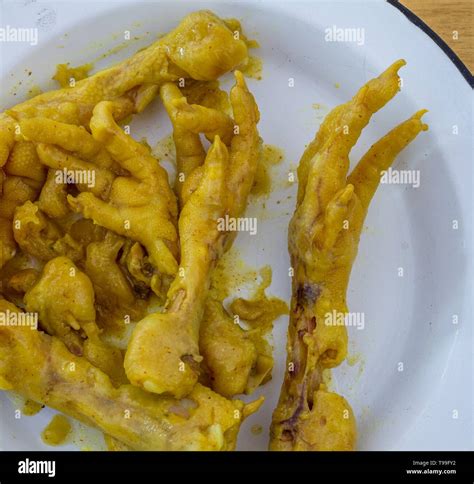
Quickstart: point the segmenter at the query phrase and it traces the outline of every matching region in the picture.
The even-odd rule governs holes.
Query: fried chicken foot
[[[197,11],[186,16],[175,29],[148,47],[114,66],[76,83],[74,87],[52,91],[35,97],[10,109],[7,114],[0,115],[0,167],[4,164],[15,141],[15,121],[27,117],[45,117],[71,124],[87,125],[95,105],[104,100],[119,100],[114,118],[122,119],[132,113],[144,109],[146,102],[152,100],[152,94],[157,92],[156,86],[183,78],[190,78],[198,80],[213,80],[242,63],[247,57],[247,47],[245,41],[234,37],[234,33],[225,22],[209,11]]]
[[[207,299],[204,315],[200,327],[200,351],[203,358],[202,366],[203,370],[202,378],[212,389],[229,398],[244,393],[248,395],[252,394],[256,388],[270,380],[272,376],[273,362],[272,347],[265,338],[272,331],[273,321],[283,314],[288,314],[287,304],[275,298],[269,299],[263,294],[263,298],[248,300],[241,298],[234,300],[230,307],[233,317],[225,309],[222,302],[211,297]],[[247,328],[243,329],[235,320],[236,315],[245,321]]]
[[[177,271],[178,240],[176,227],[177,223],[177,210],[176,199],[169,185],[167,173],[151,155],[149,148],[136,141],[118,126],[113,116],[114,102],[104,101],[95,106],[90,123],[91,134],[85,128],[40,117],[22,120],[19,124],[22,135],[28,141],[36,144],[39,161],[51,170],[40,196],[39,204],[51,215],[66,215],[71,211],[79,212],[86,218],[116,233],[141,242],[147,250],[149,259],[156,270],[151,280],[151,286],[159,296],[165,295],[171,279]],[[86,173],[88,182],[76,182],[76,187],[80,193],[75,197],[68,195],[65,182],[57,183],[54,175],[65,173]]]
[[[83,358],[71,354],[58,339],[27,327],[0,326],[0,389],[13,390],[27,398],[56,409],[88,425],[95,427],[133,450],[231,450],[235,447],[238,430],[242,421],[257,410],[262,402],[258,400],[248,405],[238,400],[231,401],[198,384],[187,398],[181,401],[168,397],[153,395],[131,385],[125,385],[115,388],[107,376]],[[19,311],[13,304],[0,300],[0,311]]]
[[[12,219],[16,208],[24,203],[35,199],[39,192],[45,177],[45,169],[38,161],[35,147],[32,142],[24,141],[20,141],[13,145],[8,157],[7,162],[0,173],[0,269],[11,259],[13,258],[16,252],[16,246],[13,234]]]
[[[99,323],[107,329],[121,329],[128,320],[136,321],[142,318],[146,313],[146,303],[144,299],[139,299],[137,295],[117,261],[119,253],[124,247],[124,239],[109,231],[103,240],[88,244],[86,252],[85,271],[91,280],[94,288]]]
[[[258,163],[260,140],[256,126],[259,118],[258,109],[241,73],[236,71],[236,84],[230,92],[235,122],[240,132],[231,139],[230,152],[217,135],[206,157],[198,186],[185,202],[179,218],[179,229],[181,245],[181,261],[178,275],[173,282],[167,296],[167,308],[164,314],[153,314],[140,321],[133,332],[125,358],[125,370],[131,383],[154,393],[167,393],[179,398],[188,394],[197,382],[201,357],[199,353],[199,329],[205,306],[210,282],[210,275],[224,249],[229,246],[230,234],[219,230],[218,220],[226,214],[234,218],[243,213]]]
[[[189,104],[178,87],[172,83],[165,83],[160,90],[160,95],[173,126],[173,138],[176,149],[176,156],[177,174],[175,187],[181,207],[199,182],[199,178],[202,174],[202,167],[206,154],[199,135],[203,133],[212,141],[217,134],[227,146],[232,139],[234,124],[232,118],[219,110],[198,105]],[[183,193],[185,185],[188,189]]]
[[[175,197],[169,185],[167,173],[151,155],[149,149],[124,133],[113,118],[113,103],[105,101],[96,105],[90,125],[94,138],[104,144],[107,150],[115,161],[133,176],[116,177],[112,183],[109,202],[102,200],[90,192],[83,192],[76,197],[68,196],[68,201],[74,210],[82,213],[84,217],[92,219],[96,223],[122,235],[142,243],[147,250],[153,264],[163,276],[175,276],[178,266],[176,259],[178,248],[176,228],[177,209]]]
[[[249,384],[251,378],[252,370],[257,367],[259,355],[254,343],[247,333],[232,319],[223,306],[221,302],[209,298],[206,303],[204,315],[200,327],[200,351],[204,359],[203,364],[209,379],[210,387],[218,393],[227,397],[245,393],[250,393],[252,389]],[[267,375],[261,375],[263,379]]]
[[[322,380],[322,370],[337,366],[345,359],[347,351],[347,334],[345,326],[328,324],[328,314],[347,314],[346,292],[352,265],[356,256],[360,235],[369,204],[379,184],[382,171],[388,169],[400,151],[427,127],[420,119],[425,111],[419,112],[398,126],[371,147],[348,178],[349,153],[373,114],[387,103],[399,90],[398,70],[405,62],[398,60],[379,77],[368,82],[351,101],[334,109],[325,119],[314,141],[309,145],[302,158],[298,169],[299,185],[297,206],[289,227],[289,250],[293,269],[291,310],[287,347],[287,367],[278,405],[272,416],[270,450],[351,450],[355,447],[356,427],[352,410],[344,398],[327,390]]]
[[[61,228],[54,221],[47,218],[40,210],[37,203],[33,203],[29,201],[16,209],[13,224],[15,241],[24,252],[42,261],[47,261],[59,256],[64,255],[75,261],[79,260],[83,255],[83,248],[81,244],[72,238],[70,234],[64,234]]]
[[[58,257],[49,261],[44,267],[41,275],[35,283],[26,293],[24,297],[25,308],[29,311],[38,313],[41,326],[51,335],[59,338],[66,346],[70,352],[78,356],[82,356],[106,373],[115,382],[122,382],[126,381],[123,369],[123,357],[121,351],[106,344],[101,340],[99,328],[96,323],[96,312],[94,304],[94,293],[92,284],[87,275],[82,272],[66,257]]]
[[[213,80],[242,63],[247,57],[247,44],[233,34],[233,27],[209,11],[198,11],[186,16],[176,28],[150,46],[116,65],[77,82],[74,86],[44,93],[13,107],[0,115],[0,168],[4,166],[18,141],[22,139],[19,123],[29,118],[41,118],[88,128],[94,107],[102,101],[113,101],[113,115],[116,120],[121,120],[132,114],[141,112],[154,97],[163,83],[180,79]],[[0,268],[13,257],[16,249],[9,224],[15,208],[29,200],[33,201],[37,194],[23,177],[7,177],[1,205],[11,206],[9,217],[0,212]]]

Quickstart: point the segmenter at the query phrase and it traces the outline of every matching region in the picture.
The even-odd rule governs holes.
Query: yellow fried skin
[[[35,188],[39,188],[44,181],[45,177],[45,169],[39,164],[34,144],[28,141],[18,141],[11,152],[4,169],[6,176],[13,176],[24,177],[25,179],[30,181],[30,185]]]
[[[95,321],[96,315],[94,303],[94,293],[92,284],[88,277],[77,268],[72,261],[65,257],[58,257],[48,262],[45,266],[39,279],[26,293],[24,299],[27,311],[38,313],[41,326],[51,335],[56,336],[64,343],[71,353],[79,356],[83,356],[105,372],[115,381],[123,381],[122,358],[120,351],[114,349],[104,344],[100,338],[100,331]]]
[[[96,223],[122,235],[141,242],[146,249],[152,263],[162,276],[175,276],[178,266],[176,259],[178,250],[176,225],[177,211],[176,199],[169,185],[167,173],[151,155],[149,149],[124,133],[113,118],[113,105],[109,102],[102,102],[96,106],[91,122],[91,128],[94,138],[104,144],[110,154],[122,168],[130,172],[132,176],[120,176],[113,179],[108,202],[102,200],[90,192],[84,192],[75,197],[69,196],[68,200],[73,209]]]
[[[67,186],[64,184],[58,184],[56,181],[56,171],[49,168],[46,180],[41,190],[38,200],[38,208],[49,217],[53,219],[66,217],[70,211],[67,201]]]
[[[39,209],[38,204],[29,201],[16,209],[13,222],[13,234],[16,242],[23,251],[41,261],[48,261],[58,256],[64,255],[75,261],[81,259],[83,255],[83,248],[81,244],[75,240],[68,233],[64,234],[60,226],[54,221],[50,219]]]
[[[144,300],[139,299],[128,281],[118,262],[118,255],[124,244],[124,239],[108,231],[104,240],[91,243],[87,246],[87,254],[85,266],[85,271],[91,280],[94,288],[96,303],[101,322],[108,329],[121,329],[128,321],[134,321],[143,317],[146,309]]]
[[[1,177],[0,210],[0,270],[5,263],[13,257],[16,251],[16,245],[13,236],[12,225],[11,221],[16,208],[29,200],[34,200],[37,196],[45,177],[45,170],[38,162],[38,158],[34,144],[26,141],[19,141],[12,148],[5,165],[0,173]]]
[[[207,155],[198,186],[185,201],[179,219],[179,230],[181,246],[181,259],[179,271],[168,292],[165,314],[153,314],[140,321],[133,332],[125,358],[125,369],[130,382],[153,393],[168,393],[181,398],[191,391],[198,379],[199,364],[203,357],[199,354],[199,329],[204,309],[210,281],[210,274],[225,247],[230,245],[232,235],[218,229],[218,222],[226,213],[234,217],[243,213],[253,181],[259,156],[260,140],[256,126],[260,117],[253,97],[247,87],[241,73],[236,72],[236,86],[230,91],[235,123],[239,126],[239,133],[232,138],[230,152],[217,135]]]
[[[196,188],[202,175],[202,170],[196,170],[203,164],[206,154],[199,135],[203,133],[212,141],[217,134],[225,144],[229,144],[233,134],[234,123],[230,116],[220,110],[194,104],[189,104],[178,87],[172,83],[165,83],[160,90],[160,95],[173,126],[173,138],[176,150],[176,159],[177,173],[175,190],[177,192],[181,208],[189,196]],[[185,181],[187,184],[187,191],[183,194]],[[188,180],[192,177],[191,184]],[[193,171],[197,172],[193,177]]]
[[[222,234],[218,232],[216,220],[224,215],[225,203],[225,179],[228,157],[227,149],[217,137],[208,153],[205,163],[205,173],[199,187],[192,195],[184,206],[179,219],[179,227],[181,247],[181,272],[169,288],[166,314],[151,314],[139,322],[132,335],[125,359],[125,367],[129,381],[155,393],[170,393],[179,398],[183,397],[191,391],[198,378],[198,365],[202,358],[199,354],[198,339],[199,324],[204,310],[204,303],[209,283],[209,269],[217,258],[220,248],[218,244]],[[145,365],[152,365],[153,374]]]
[[[370,201],[379,184],[381,172],[389,167],[399,152],[427,127],[420,120],[425,111],[421,111],[395,128],[371,147],[348,178],[349,153],[374,112],[383,107],[399,90],[398,70],[405,62],[399,60],[377,78],[368,82],[351,101],[334,109],[325,119],[314,141],[309,145],[300,162],[299,171],[299,188],[297,206],[289,227],[289,250],[293,268],[291,312],[287,346],[287,367],[278,405],[272,417],[270,450],[353,450],[356,442],[356,425],[352,410],[345,399],[326,390],[322,380],[322,370],[337,366],[345,359],[347,351],[347,334],[345,326],[326,324],[328,314],[335,312],[343,315],[347,314],[346,292],[352,265],[356,256],[361,231]]]
[[[31,201],[35,199],[39,191],[37,187],[31,186],[31,183],[23,177],[15,176],[7,176],[3,182],[3,191],[0,206],[0,216],[11,221],[16,209],[27,201]]]
[[[56,409],[88,425],[96,427],[123,444],[121,448],[127,447],[136,450],[231,450],[235,447],[238,430],[243,419],[258,409],[263,401],[259,400],[247,405],[238,400],[230,401],[198,384],[186,400],[180,400],[168,397],[153,395],[131,385],[113,386],[108,376],[81,357],[71,354],[59,339],[25,327],[1,326],[0,331],[0,389],[13,389],[25,397]],[[2,299],[0,305],[1,311],[18,311],[16,307]]]
[[[11,220],[7,219],[3,217],[0,217],[0,268],[3,268],[4,265],[15,256],[16,250],[16,245],[13,234],[12,224]]]
[[[209,11],[199,11],[187,15],[174,30],[162,37],[148,48],[141,50],[126,60],[76,83],[75,87],[62,89],[42,94],[12,108],[8,113],[16,119],[41,116],[68,123],[87,125],[95,105],[104,100],[118,100],[124,97],[128,102],[123,102],[122,109],[115,113],[116,119],[122,119],[132,113],[144,108],[146,104],[142,102],[143,94],[150,90],[150,86],[160,85],[168,81],[175,81],[181,78],[190,78],[200,80],[213,80],[239,65],[247,56],[247,47],[244,41],[234,37],[234,33],[225,22]],[[13,143],[14,131],[14,119],[5,115],[0,121],[0,163]]]
[[[24,306],[23,298],[25,293],[37,280],[40,271],[36,268],[32,267],[34,263],[29,255],[25,254],[21,251],[17,251],[14,257],[6,263],[0,272],[0,276],[1,296],[11,302],[19,306]]]
[[[258,356],[258,352],[251,338],[230,316],[219,301],[208,300],[203,318],[201,323],[199,344],[201,353],[204,359],[203,363],[209,376],[210,387],[215,391],[224,396],[229,397],[240,394],[247,393],[248,384],[251,376],[252,369],[256,367]]]
[[[199,344],[201,353],[203,357],[203,365],[209,386],[219,393],[228,397],[243,393],[250,394],[259,386],[270,380],[273,367],[273,350],[267,339],[273,328],[273,322],[283,314],[288,314],[288,307],[285,302],[277,298],[268,298],[264,292],[271,284],[272,274],[270,266],[265,266],[261,271],[262,281],[250,299],[238,298],[231,303],[229,308],[233,316],[226,311],[221,301],[209,297],[207,301],[204,316],[201,323]],[[242,321],[244,328],[239,325]]]
[[[237,38],[229,25],[209,11],[199,11],[186,16],[177,28],[147,48],[140,51],[130,58],[110,68],[77,82],[75,86],[45,93],[18,105],[0,115],[0,167],[4,166],[15,147],[15,140],[33,138],[34,132],[38,141],[52,144],[55,132],[51,123],[56,122],[82,126],[88,128],[93,109],[97,103],[106,100],[114,101],[114,119],[123,119],[132,113],[141,112],[157,93],[161,84],[182,79],[213,80],[243,62],[247,56],[247,46],[244,40]],[[34,201],[38,187],[30,187],[22,177],[8,177],[0,209],[0,218],[11,219],[16,208],[28,200]],[[15,247],[11,237],[11,232],[5,228],[7,224],[2,224],[0,254],[0,267],[13,256]],[[81,138],[71,136],[67,139],[79,148],[87,150],[91,147]],[[42,205],[47,214],[58,213],[49,211],[49,207]],[[31,165],[35,174],[40,167]],[[48,140],[40,138],[47,134]],[[30,124],[28,118],[35,118]]]
[[[54,130],[50,130],[52,121],[74,125],[79,125],[88,128],[93,109],[100,101],[113,100],[114,119],[123,119],[131,114],[141,112],[156,95],[161,84],[183,78],[203,80],[213,80],[242,63],[247,58],[247,47],[245,42],[236,37],[227,24],[210,11],[199,11],[186,16],[177,28],[147,48],[140,51],[130,58],[110,68],[77,82],[74,87],[47,92],[13,107],[5,113],[0,113],[0,167],[4,166],[15,147],[15,140],[23,133],[26,139],[34,133],[41,135],[46,133],[54,138]],[[11,234],[2,218],[11,219],[16,208],[28,200],[33,201],[36,197],[39,186],[32,187],[23,177],[9,176],[6,180],[0,205],[1,230],[0,235],[0,267],[14,255],[15,247]],[[39,167],[29,164],[33,170],[29,173],[36,173]],[[37,118],[29,125],[27,118]],[[70,137],[69,141],[74,143],[78,138]],[[51,139],[40,141],[55,144]],[[42,206],[48,214],[49,208]],[[44,124],[47,119],[50,125]]]
[[[190,280],[190,285],[175,284],[168,294],[168,309],[178,305],[183,291],[189,289],[180,317],[194,334],[182,347],[191,351],[192,385],[185,388],[186,400],[152,396],[132,386],[113,388],[124,380],[121,354],[101,341],[97,320],[143,316],[144,306],[137,299],[136,282],[150,286],[160,296],[166,293],[180,263],[177,229],[177,204],[165,173],[146,147],[125,135],[116,122],[143,110],[158,93],[161,85],[183,79],[213,81],[247,59],[247,43],[234,34],[235,28],[206,10],[187,16],[175,30],[124,62],[92,76],[78,75],[74,86],[43,94],[0,114],[0,156],[2,199],[0,206],[1,265],[9,264],[8,277],[2,273],[15,300],[29,311],[39,312],[41,327],[51,335],[19,329],[0,331],[0,385],[28,394],[83,421],[95,425],[124,448],[155,450],[222,450],[234,448],[240,421],[260,406],[230,402],[195,383],[194,362],[200,359],[197,341],[210,271],[223,248],[226,236],[217,233],[215,220],[230,211],[223,168],[227,166],[227,147],[235,137],[233,118],[215,108],[189,104],[181,95],[174,105],[177,120],[189,134],[204,133],[221,153],[204,168],[205,154],[200,159],[186,196],[188,211],[182,222],[185,242],[180,265],[191,273],[196,263],[205,269]],[[254,153],[249,152],[259,144],[255,125],[258,114],[241,75],[237,75],[235,118],[249,140],[231,150],[230,159],[240,164],[225,174],[232,181],[241,170],[253,177]],[[57,181],[62,172],[94,174],[94,182]],[[16,252],[25,259],[25,268],[11,274]],[[91,230],[80,216],[96,224],[103,232]],[[140,416],[130,422],[122,421],[128,411]],[[197,315],[188,318],[197,299]],[[245,113],[254,129],[246,129]],[[203,257],[205,245],[215,246]],[[34,372],[27,373],[30,364],[37,365]],[[242,192],[236,194],[242,208]],[[202,248],[195,256],[193,246]],[[238,148],[249,153],[234,153]],[[202,231],[193,230],[196,222]],[[239,110],[238,103],[248,103]]]
[[[91,121],[92,135],[82,127],[59,122],[45,118],[30,118],[20,121],[21,132],[24,139],[36,144],[40,162],[49,168],[47,179],[41,191],[37,206],[52,219],[63,219],[70,214],[71,209],[81,212],[98,224],[110,228],[116,232],[142,241],[149,252],[149,257],[156,268],[157,274],[151,276],[148,283],[158,295],[165,294],[169,284],[169,279],[176,271],[177,238],[176,229],[176,201],[167,181],[167,174],[151,156],[147,148],[122,132],[113,119],[113,104],[104,102],[97,106]],[[73,179],[73,183],[80,193],[77,197],[68,196],[68,182],[63,174],[76,173],[93,183]],[[57,245],[58,234],[48,245]],[[129,310],[126,315],[131,316]]]

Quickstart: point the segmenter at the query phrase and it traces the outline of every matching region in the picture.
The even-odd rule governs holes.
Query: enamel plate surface
[[[408,65],[400,71],[404,82],[401,92],[373,119],[350,156],[354,163],[377,138],[421,108],[430,109],[424,119],[431,128],[416,139],[397,160],[393,168],[419,170],[419,186],[383,184],[371,204],[348,291],[349,310],[364,315],[364,328],[349,327],[350,360],[333,372],[333,388],[347,398],[355,410],[359,432],[359,450],[399,450],[472,449],[473,368],[472,307],[472,90],[450,59],[428,36],[391,5],[383,2],[216,2],[82,2],[1,2],[0,23],[4,25],[38,28],[39,40],[36,46],[0,43],[1,110],[21,101],[33,86],[51,90],[55,64],[69,62],[74,66],[89,62],[123,42],[124,30],[139,39],[96,63],[96,70],[124,58],[153,41],[156,35],[171,30],[187,12],[208,7],[223,17],[239,17],[248,36],[257,39],[262,47],[253,53],[263,59],[263,80],[248,80],[262,114],[259,128],[265,143],[280,146],[286,155],[282,164],[273,170],[275,191],[266,199],[253,199],[246,215],[258,217],[258,234],[240,233],[235,245],[247,265],[260,268],[269,263],[273,269],[273,283],[268,293],[289,300],[291,282],[288,276],[287,225],[294,206],[295,185],[287,187],[285,181],[328,110],[350,98],[360,86],[402,56]],[[274,327],[275,367],[272,381],[256,392],[267,397],[263,408],[243,425],[239,439],[239,450],[266,450],[271,413],[277,401],[284,368],[287,318],[279,318]],[[0,396],[0,448],[7,450],[52,449],[41,442],[40,433],[55,412],[45,409],[33,417],[14,418],[19,401],[4,394]],[[146,137],[151,145],[170,132],[170,126],[157,100],[131,127],[135,139]],[[103,448],[100,432],[81,429],[76,432],[74,442],[58,449]],[[339,28],[359,29],[358,39],[329,42],[328,31]],[[264,428],[260,435],[250,429],[257,424]],[[223,85],[229,88],[232,79],[228,75]]]

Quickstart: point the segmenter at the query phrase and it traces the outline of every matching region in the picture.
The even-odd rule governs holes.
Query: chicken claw
[[[246,41],[237,38],[225,22],[209,11],[197,11],[186,16],[176,28],[148,47],[139,51],[128,59],[77,82],[75,86],[41,94],[10,109],[7,114],[0,114],[0,167],[4,163],[14,143],[15,124],[18,120],[33,117],[45,117],[66,123],[77,124],[87,127],[94,106],[104,100],[116,101],[116,119],[123,119],[133,113],[140,112],[151,99],[150,92],[156,95],[156,87],[166,82],[175,81],[181,78],[201,80],[214,80],[242,63],[248,56]]]
[[[227,400],[207,388],[197,384],[189,396],[183,400],[150,394],[130,385],[113,386],[107,375],[83,358],[70,353],[61,341],[56,338],[26,327],[0,326],[0,388],[14,390],[25,397],[56,409],[88,425],[98,428],[127,447],[136,450],[174,451],[193,450],[234,450],[240,425],[245,418],[256,411],[262,403],[262,398],[247,405],[238,400]],[[0,300],[0,312],[20,310],[4,300]]]
[[[100,337],[100,330],[96,323],[96,313],[94,303],[94,293],[92,284],[88,276],[79,270],[72,261],[65,257],[57,257],[46,264],[40,277],[36,282],[26,293],[24,299],[27,311],[38,313],[41,326],[51,335],[58,337],[73,354],[84,357],[107,374],[115,381],[124,381],[122,356],[120,351],[103,343]]]
[[[181,208],[184,204],[184,200],[189,196],[189,192],[194,190],[197,183],[187,183],[193,188],[183,195],[184,183],[190,177],[198,175],[202,175],[201,165],[203,164],[206,154],[199,135],[203,133],[212,141],[217,134],[225,144],[229,144],[233,134],[234,122],[229,116],[219,110],[197,105],[189,104],[177,86],[172,83],[165,83],[160,90],[160,95],[169,116],[173,125],[173,138],[176,149],[176,161],[178,174],[175,187]]]
[[[347,103],[337,107],[327,116],[314,140],[302,156],[298,170],[299,182],[297,206],[289,227],[289,249],[294,275],[292,281],[292,297],[287,347],[287,367],[278,405],[272,418],[270,450],[351,450],[355,447],[356,427],[352,410],[344,398],[327,390],[322,380],[322,370],[337,366],[345,359],[347,351],[347,334],[345,326],[327,324],[327,314],[347,314],[346,291],[352,266],[357,253],[360,234],[370,201],[378,186],[382,171],[388,169],[400,151],[427,127],[420,119],[425,111],[419,112],[395,128],[371,147],[348,178],[349,153],[373,114],[387,103],[398,91],[399,80],[397,72],[405,61],[398,61],[377,78],[370,81]]]
[[[64,234],[60,226],[50,219],[39,209],[38,204],[28,201],[15,210],[13,225],[13,235],[20,248],[26,253],[33,256],[42,261],[48,261],[60,255],[64,255],[74,260],[79,260],[83,255],[83,246],[78,242],[68,233]]]
[[[184,270],[184,275],[176,278],[169,289],[166,314],[151,314],[139,322],[132,336],[125,358],[125,368],[130,381],[154,393],[170,393],[180,399],[191,391],[197,380],[199,362],[203,359],[199,354],[198,337],[199,325],[203,312],[202,302],[205,298],[209,285],[209,268],[217,260],[221,235],[217,228],[216,220],[224,215],[226,200],[225,180],[229,152],[217,136],[206,157],[203,176],[199,187],[191,196],[183,208],[179,220],[179,229],[181,236],[181,266]],[[144,361],[151,367],[145,366]]]
[[[259,118],[258,111],[253,97],[249,91],[240,72],[235,72],[236,84],[230,92],[235,122],[239,132],[232,138],[229,151],[217,135],[207,155],[203,166],[195,169],[201,171],[197,187],[185,201],[179,219],[179,229],[181,245],[181,261],[179,271],[168,292],[165,314],[152,314],[138,323],[132,335],[125,358],[125,370],[131,383],[154,393],[166,393],[180,398],[190,392],[198,380],[199,362],[203,359],[199,352],[199,332],[210,283],[210,275],[219,258],[232,241],[232,233],[219,230],[218,220],[227,214],[232,217],[239,217],[245,209],[259,158],[260,140],[256,126]]]
[[[5,165],[0,173],[0,268],[14,256],[16,252],[16,246],[13,234],[12,221],[15,209],[27,201],[34,200],[38,194],[45,177],[45,171],[39,162],[34,144],[27,141],[19,141],[12,147]]]
[[[68,196],[68,202],[75,211],[82,213],[84,217],[92,219],[96,223],[124,236],[140,242],[147,250],[153,264],[163,276],[175,276],[178,266],[176,259],[178,248],[176,225],[177,209],[175,197],[169,185],[167,173],[151,155],[148,148],[137,142],[123,132],[113,119],[113,106],[111,102],[104,101],[96,106],[90,125],[94,138],[105,145],[107,150],[115,161],[133,176],[117,176],[112,183],[108,203],[89,192],[83,192],[76,197]]]

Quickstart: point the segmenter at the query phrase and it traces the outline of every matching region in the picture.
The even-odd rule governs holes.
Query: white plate
[[[171,30],[188,11],[209,7],[220,15],[241,18],[245,31],[260,41],[264,68],[262,81],[248,81],[262,112],[260,130],[265,142],[282,147],[287,156],[278,176],[285,177],[317,130],[323,113],[350,98],[360,86],[402,56],[409,63],[402,71],[403,89],[390,104],[374,117],[351,156],[354,161],[377,138],[421,107],[430,109],[425,118],[431,128],[404,151],[394,166],[421,170],[421,185],[418,189],[397,185],[382,185],[371,206],[347,297],[351,311],[365,312],[365,330],[350,329],[351,354],[360,356],[356,366],[343,365],[334,372],[336,390],[346,396],[356,412],[359,430],[359,449],[373,450],[406,449],[473,449],[472,412],[473,405],[472,274],[472,89],[446,55],[429,37],[392,6],[382,2],[314,2],[310,3],[276,2],[194,2],[98,3],[84,0],[80,2],[3,2],[1,24],[39,28],[39,45],[0,44],[2,56],[0,77],[2,84],[0,104],[2,109],[23,99],[31,83],[49,89],[55,64],[67,61],[78,66],[121,42],[124,29],[143,38],[97,65],[97,69],[122,58],[150,42],[155,34]],[[274,193],[267,202],[267,216],[260,218],[257,236],[240,234],[237,243],[247,263],[253,266],[273,265],[272,294],[289,299],[288,259],[286,245],[286,229],[294,198],[283,204],[275,203],[295,191]],[[268,397],[262,410],[243,425],[239,440],[239,449],[266,449],[271,413],[277,399],[284,366],[286,319],[281,319],[274,330],[276,365],[273,381],[258,391]],[[53,413],[46,409],[35,417],[14,418],[15,405],[3,394],[0,401],[0,446],[4,449],[47,449],[38,436]],[[134,137],[146,135],[151,142],[169,133],[169,126],[157,102],[133,129]],[[325,30],[333,27],[365,29],[363,46],[352,42],[326,42]],[[265,430],[258,436],[251,434],[250,427],[260,423]],[[249,213],[262,215],[261,207],[252,206]],[[324,110],[314,111],[313,103],[323,104]],[[452,315],[458,315],[459,324],[452,324]],[[397,276],[399,267],[404,267],[404,277]],[[294,87],[288,87],[288,78],[294,78]],[[25,76],[25,68],[33,71],[32,77]],[[453,220],[458,220],[458,230],[453,230]],[[401,361],[405,371],[397,371]]]

